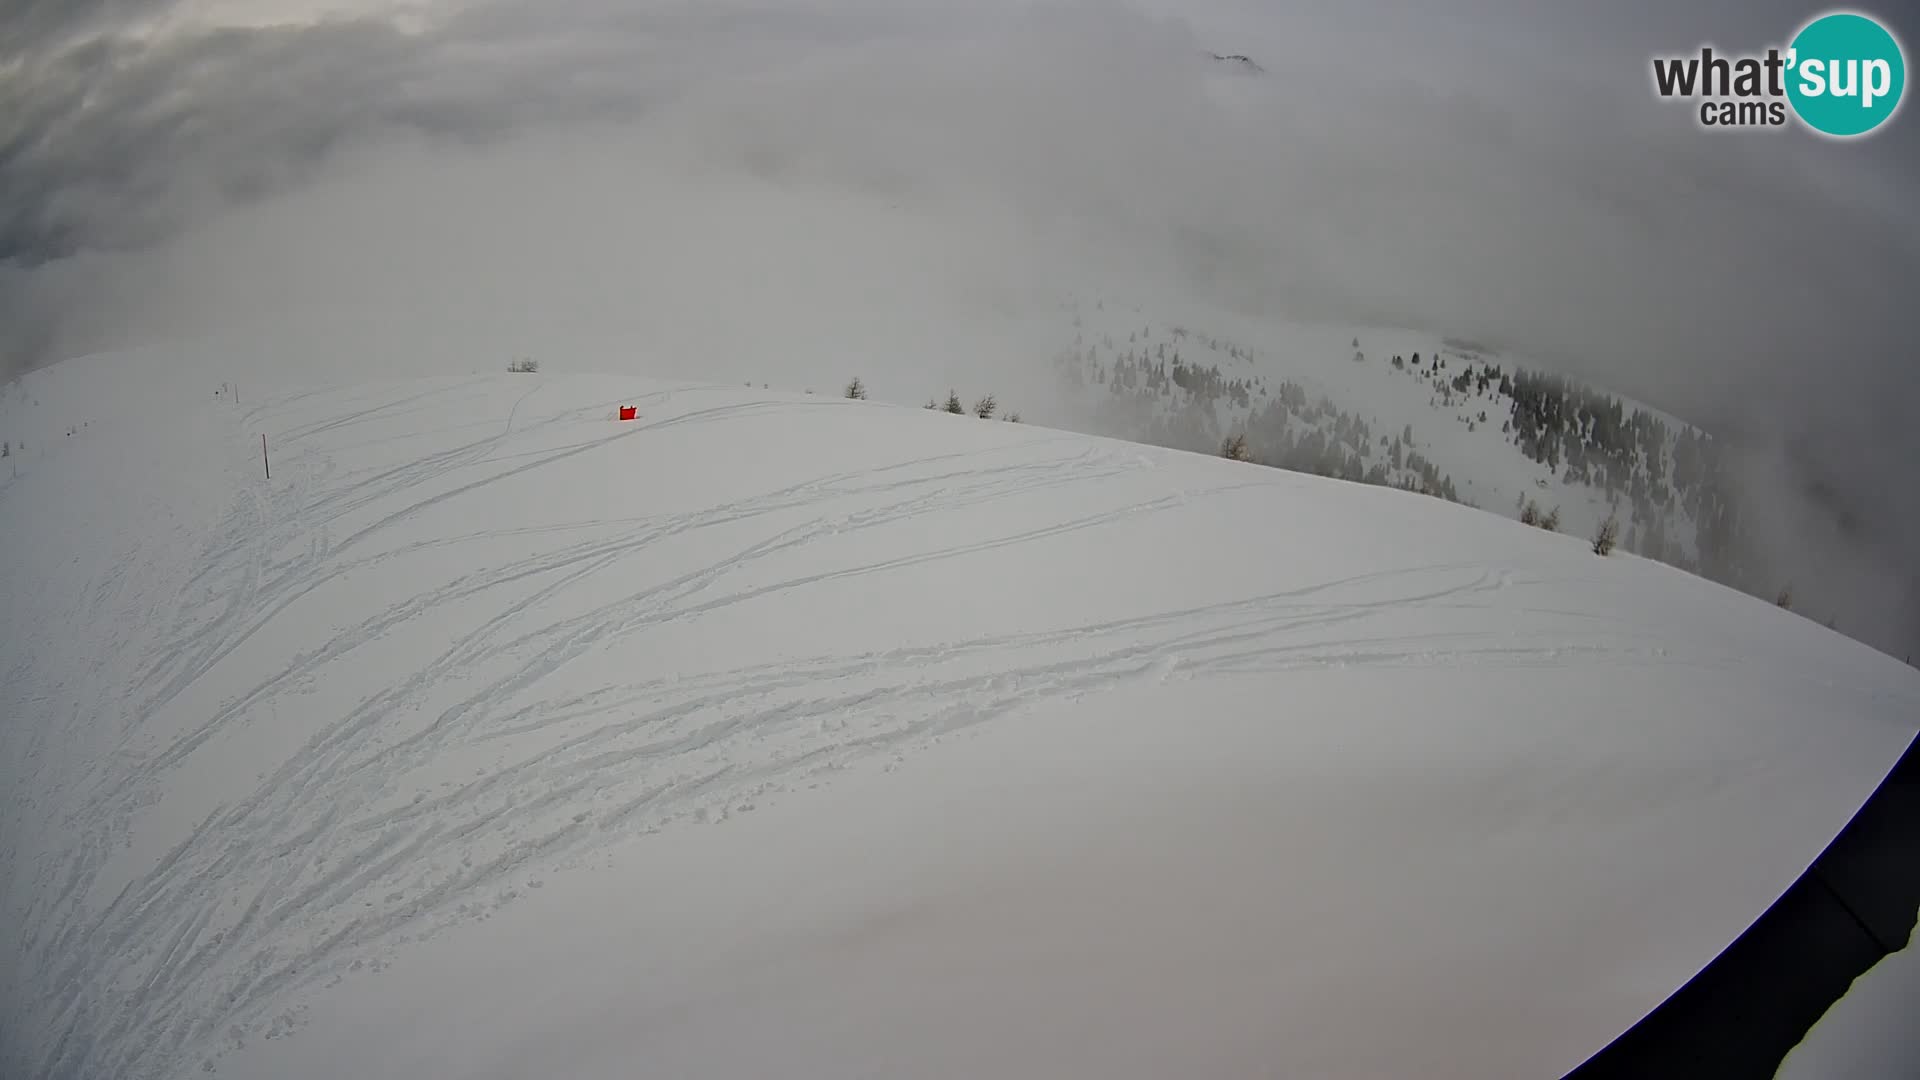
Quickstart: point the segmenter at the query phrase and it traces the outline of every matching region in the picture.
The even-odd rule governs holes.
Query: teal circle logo
[[[1829,136],[1845,138],[1866,134],[1889,120],[1897,110],[1904,91],[1905,67],[1903,51],[1894,36],[1874,19],[1848,11],[1823,15],[1804,26],[1790,43],[1787,95],[1795,112],[1810,128]]]

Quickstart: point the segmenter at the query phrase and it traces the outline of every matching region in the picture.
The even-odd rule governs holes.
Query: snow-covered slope
[[[1567,438],[1524,438],[1511,381],[1526,376],[1553,378],[1550,368],[1467,342],[1415,331],[1366,326],[1246,319],[1215,311],[1185,313],[1099,299],[1069,303],[1072,342],[1055,355],[1054,367],[1071,385],[1087,391],[1089,426],[1185,449],[1212,451],[1228,433],[1249,433],[1257,458],[1303,471],[1437,491],[1444,485],[1447,497],[1516,519],[1530,501],[1544,514],[1560,510],[1560,529],[1589,538],[1609,515],[1616,517],[1625,547],[1688,568],[1702,563],[1701,524],[1728,528],[1734,523],[1713,520],[1729,492],[1716,490],[1704,467],[1675,467],[1686,440],[1712,441],[1678,418],[1640,402],[1561,379],[1569,414],[1584,400],[1619,404],[1618,430],[1606,431],[1591,417],[1569,417]],[[1312,450],[1295,453],[1293,444],[1317,435]],[[1716,553],[1710,543],[1704,561],[1713,568]]]
[[[1698,577],[1429,498],[1150,447],[871,402],[591,376],[468,375],[292,390],[260,375],[234,400],[219,364],[140,355],[74,360],[34,374],[0,406],[0,424],[28,439],[27,467],[0,487],[0,783],[5,789],[0,1073],[26,1077],[686,1075],[1558,1075],[1674,990],[1769,904],[1859,806],[1915,733],[1920,675],[1870,649]]]

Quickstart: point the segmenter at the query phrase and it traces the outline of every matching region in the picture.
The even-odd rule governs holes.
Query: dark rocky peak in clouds
[[[1209,52],[1208,56],[1215,61],[1229,66],[1241,73],[1252,75],[1260,75],[1265,73],[1265,69],[1250,57],[1243,54],[1225,54]]]

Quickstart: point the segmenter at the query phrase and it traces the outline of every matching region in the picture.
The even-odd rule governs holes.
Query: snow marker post
[[[261,436],[262,445],[263,467],[267,481],[271,479],[270,465],[267,448],[267,435],[263,432]]]

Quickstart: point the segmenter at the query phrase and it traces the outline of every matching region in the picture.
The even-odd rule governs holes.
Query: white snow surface
[[[1732,940],[1806,867],[1872,791],[1916,731],[1920,673],[1803,618],[1667,567],[1421,496],[1039,428],[834,398],[584,375],[467,375],[288,389],[252,368],[240,402],[170,354],[87,357],[34,373],[0,401],[0,425],[28,445],[17,477],[0,461],[0,924],[0,1075],[25,1077],[1204,1076],[1558,1076],[1635,1022]]]

